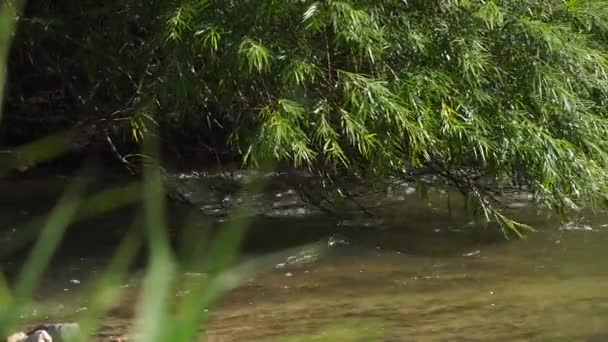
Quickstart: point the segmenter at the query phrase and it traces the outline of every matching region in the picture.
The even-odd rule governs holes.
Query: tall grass
[[[82,329],[78,341],[92,340],[110,309],[119,304],[123,290],[121,286],[142,247],[146,246],[147,258],[142,291],[138,298],[133,326],[130,332],[135,339],[148,342],[157,341],[194,341],[201,337],[209,318],[208,310],[224,291],[238,286],[245,277],[266,267],[275,256],[271,255],[235,265],[239,245],[244,237],[250,221],[246,199],[212,238],[194,229],[183,229],[183,239],[192,250],[189,255],[188,270],[204,273],[206,277],[187,282],[180,278],[181,265],[177,262],[171,246],[165,209],[165,195],[159,164],[158,143],[153,139],[146,139],[143,152],[153,161],[143,169],[143,179],[124,187],[92,193],[86,191],[90,181],[94,176],[88,171],[82,173],[73,180],[47,217],[33,219],[23,224],[9,244],[0,244],[0,258],[33,242],[33,247],[15,280],[8,280],[0,265],[0,339],[21,328],[20,314],[28,308],[45,272],[69,226],[78,221],[136,203],[143,203],[142,209],[118,245],[106,268],[87,291],[88,307],[75,318]],[[17,147],[10,154],[0,155],[0,177],[5,177],[20,166],[20,158],[13,157],[18,154],[33,164],[53,159],[65,152],[70,133],[63,132]],[[0,5],[0,84],[4,86],[6,74],[6,59],[19,14],[23,7],[23,1],[10,0]],[[248,194],[263,191],[266,180],[258,178],[244,186],[241,194],[243,199],[252,198]],[[176,284],[187,290],[177,303],[174,295]],[[197,226],[188,221],[186,227]],[[4,100],[0,90],[0,103]]]
[[[7,0],[0,4],[0,104],[3,104],[4,86],[6,78],[6,60],[11,47],[12,37],[16,27],[17,19],[23,8],[25,1],[19,0]],[[0,120],[2,119],[2,108],[0,105]]]
[[[132,332],[138,341],[191,341],[196,339],[200,332],[201,323],[205,320],[205,311],[224,290],[237,284],[239,277],[227,276],[229,268],[233,266],[240,242],[244,235],[248,221],[241,209],[209,244],[198,240],[197,244],[210,246],[209,250],[194,256],[199,260],[189,265],[209,275],[203,280],[190,284],[188,293],[177,306],[172,301],[179,268],[171,250],[165,212],[165,196],[158,161],[158,146],[155,140],[148,139],[143,152],[152,157],[153,163],[144,168],[142,186],[136,182],[126,188],[109,190],[85,196],[87,182],[92,175],[77,176],[47,217],[34,219],[21,226],[17,235],[10,245],[3,245],[3,257],[33,240],[33,246],[15,281],[11,285],[0,268],[0,339],[19,328],[19,316],[28,306],[69,225],[78,220],[100,214],[139,201],[143,202],[143,209],[118,246],[106,269],[89,290],[89,307],[78,318],[81,328],[80,341],[89,341],[102,322],[108,310],[118,303],[121,293],[120,285],[143,244],[147,245],[148,257],[142,292],[139,298]],[[66,151],[68,133],[59,133],[17,148],[11,154],[3,155],[0,161],[0,177],[5,176],[19,166],[15,154],[25,155],[31,163],[45,161],[59,156]],[[6,78],[6,60],[19,14],[23,7],[23,1],[9,1],[0,5],[0,84],[4,85]],[[245,191],[259,191],[263,186],[263,181],[258,181]],[[202,239],[200,235],[184,239]],[[4,100],[0,90],[0,103]]]
[[[199,251],[189,266],[190,270],[206,274],[204,279],[178,285],[187,289],[178,304],[173,303],[176,283],[180,283],[179,268],[171,249],[164,210],[165,206],[162,183],[157,167],[151,166],[144,172],[142,188],[140,187],[143,210],[119,245],[106,270],[100,275],[88,294],[89,302],[88,309],[78,317],[82,332],[81,341],[87,341],[100,325],[109,309],[116,306],[121,297],[121,283],[125,278],[134,259],[143,244],[147,245],[148,257],[142,290],[137,303],[134,326],[131,331],[138,341],[195,341],[207,316],[207,309],[228,288],[235,287],[246,273],[242,265],[239,272],[229,271],[234,264],[239,244],[245,233],[249,220],[242,209],[237,211],[209,244],[198,240],[200,245],[209,245],[208,249]],[[0,276],[0,333],[6,335],[18,328],[19,316],[27,307],[68,226],[78,217],[77,212],[92,198],[84,195],[86,177],[81,177],[72,183],[43,224],[35,233],[37,237],[33,247],[12,288]],[[99,200],[95,202],[100,206],[94,209],[115,209]],[[257,181],[254,186],[246,191],[256,190],[263,185],[263,181]],[[87,209],[91,214],[106,210],[91,210],[90,205]],[[21,237],[21,241],[27,241],[29,234]],[[248,267],[249,274],[256,267]],[[193,236],[189,239],[201,238]]]

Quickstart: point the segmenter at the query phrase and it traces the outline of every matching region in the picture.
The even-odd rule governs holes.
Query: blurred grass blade
[[[168,300],[170,296],[173,273],[173,264],[168,258],[152,258],[150,265],[148,267],[147,273],[143,283],[143,289],[138,301],[135,331],[135,335],[139,341],[162,341],[161,337],[169,326],[169,313]]]
[[[202,283],[200,279],[195,279],[193,283],[187,284],[192,286],[189,294],[184,297],[178,314],[179,319],[170,338],[176,341],[194,341],[199,331],[203,331],[209,317],[209,310],[206,310],[224,293],[240,285],[247,279],[257,273],[275,269],[276,263],[286,260],[289,256],[294,255],[303,250],[317,249],[320,257],[327,252],[319,250],[315,242],[287,249],[269,254],[249,260],[227,270],[225,270],[211,278],[206,283]]]
[[[86,181],[84,177],[80,177],[73,183],[68,188],[51,213],[21,271],[17,279],[15,286],[14,296],[7,305],[2,308],[0,312],[0,333],[5,335],[9,332],[3,329],[10,329],[14,323],[18,311],[26,300],[30,298],[41,278],[63,236],[66,229],[76,214],[83,193],[85,189]]]
[[[12,295],[6,278],[4,273],[2,269],[0,267],[0,307],[7,305],[12,297]]]
[[[0,123],[3,115],[4,87],[6,79],[7,70],[6,63],[11,46],[13,35],[15,31],[18,18],[22,11],[26,1],[20,0],[4,0],[0,6]]]
[[[102,191],[97,193],[82,201],[79,208],[78,213],[75,214],[74,221],[82,220],[121,208],[138,201],[141,197],[141,184],[137,183],[131,183],[131,184]],[[8,256],[21,248],[38,236],[40,229],[44,226],[46,217],[38,217],[27,222],[19,227],[16,234],[7,242],[0,243],[0,258]]]
[[[40,279],[42,272],[47,265],[55,250],[61,240],[66,229],[72,220],[76,215],[86,183],[85,178],[79,178],[76,182],[71,185],[53,210],[46,224],[41,231],[39,237],[18,278],[16,286],[15,295],[19,298],[25,298],[31,294],[35,286]]]
[[[210,219],[197,212],[188,215],[186,222],[181,230],[179,247],[178,251],[179,253],[178,258],[180,266],[185,269],[190,269],[195,268],[198,266],[202,251],[206,250],[213,228],[213,224]]]
[[[141,247],[142,241],[142,235],[140,229],[141,221],[138,217],[133,224],[127,235],[122,241],[114,254],[108,267],[102,275],[96,285],[91,291],[91,297],[89,306],[85,314],[80,317],[79,322],[82,332],[80,341],[83,342],[88,340],[93,332],[98,328],[105,313],[115,305],[120,297],[122,290],[119,283],[123,280]]]
[[[227,223],[223,226],[214,241],[209,251],[202,251],[194,258],[201,261],[198,268],[206,272],[208,276],[207,281],[199,281],[181,301],[177,314],[177,321],[174,325],[171,335],[166,337],[181,341],[194,341],[202,326],[205,316],[205,311],[225,290],[236,286],[242,278],[225,272],[233,263],[237,255],[239,247],[254,216],[249,213],[249,202],[244,199]],[[243,197],[260,192],[265,186],[268,180],[261,177],[257,177],[245,187],[239,196]]]
[[[168,301],[171,291],[172,278],[174,273],[174,267],[171,255],[165,215],[165,209],[163,185],[158,162],[158,145],[156,139],[149,138],[144,143],[145,154],[153,157],[151,165],[144,168],[144,222],[149,249],[149,263],[143,285],[143,290],[138,302],[135,332],[138,340],[150,342],[159,341],[167,327],[169,316]]]
[[[25,144],[7,152],[0,153],[0,176],[3,176],[12,170],[25,171],[40,163],[54,159],[66,153],[78,132],[70,130],[46,136],[29,143]]]

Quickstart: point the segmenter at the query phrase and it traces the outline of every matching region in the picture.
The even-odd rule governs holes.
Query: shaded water
[[[515,214],[540,229],[525,240],[504,240],[501,236],[467,221],[464,217],[449,212],[441,200],[432,205],[423,204],[407,186],[393,200],[368,198],[366,203],[376,205],[382,215],[373,219],[352,213],[352,218],[328,219],[302,204],[292,190],[276,189],[257,201],[260,219],[255,221],[254,232],[269,231],[264,239],[275,239],[257,250],[261,239],[253,237],[241,262],[256,258],[269,250],[308,242],[306,246],[266,261],[265,269],[245,279],[242,285],[230,291],[211,310],[211,321],[205,336],[211,341],[259,341],[295,339],[383,341],[432,340],[446,341],[463,340],[608,341],[608,237],[607,218],[597,217],[566,225],[539,215],[527,206]],[[24,313],[23,323],[73,317],[78,310],[86,310],[87,298],[80,295],[80,290],[88,284],[104,263],[105,254],[83,249],[75,249],[56,260],[45,280],[31,312]],[[128,332],[139,281],[136,271],[131,280],[125,282],[126,295],[120,307],[112,312],[99,332],[99,338]],[[192,190],[200,209],[223,221],[222,210],[231,199],[218,192],[205,199]],[[1,212],[17,216],[13,201],[0,203]],[[95,222],[103,228],[120,221],[110,217]],[[1,183],[2,191],[9,191],[11,187],[24,188],[15,183]],[[289,234],[273,233],[288,229]],[[204,275],[188,274],[195,279]],[[282,238],[290,239],[282,247]]]

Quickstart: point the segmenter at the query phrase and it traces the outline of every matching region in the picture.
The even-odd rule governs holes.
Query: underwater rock
[[[80,326],[76,323],[57,323],[53,324],[43,324],[31,329],[29,333],[18,332],[8,337],[6,342],[61,342],[75,339],[80,333]]]
[[[28,337],[25,333],[21,332],[17,332],[19,333],[15,333],[9,336],[6,341],[9,342],[19,342],[24,341]]]
[[[7,338],[7,342],[53,342],[53,338],[44,330],[38,330],[28,335],[22,332],[16,333],[12,335]]]

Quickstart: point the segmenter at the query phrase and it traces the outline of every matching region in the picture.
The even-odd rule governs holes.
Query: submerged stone
[[[52,324],[46,324],[40,325],[31,330],[26,340],[23,340],[23,342],[36,342],[40,341],[59,342],[73,340],[80,334],[80,326],[76,323],[56,323]],[[42,338],[46,338],[47,334],[50,339],[39,339]],[[29,340],[35,336],[37,337],[31,340]]]

